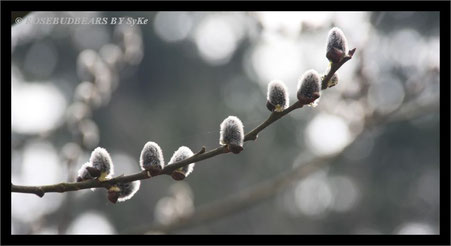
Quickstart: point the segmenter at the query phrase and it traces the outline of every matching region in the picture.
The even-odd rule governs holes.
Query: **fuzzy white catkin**
[[[337,71],[336,74],[335,72],[329,81],[328,82],[327,88],[328,86],[328,88],[331,87],[336,86],[334,85],[338,84],[339,79]]]
[[[331,52],[333,52],[333,48],[335,48],[339,50],[343,53],[343,56],[347,54],[348,50],[348,46],[346,37],[341,29],[337,27],[333,27],[329,32],[328,34],[327,49],[327,55]],[[338,63],[338,60],[333,61]],[[335,57],[334,57],[334,59],[339,59]]]
[[[274,111],[280,112],[287,108],[289,104],[289,100],[287,87],[285,85],[282,81],[278,80],[273,80],[268,84],[267,97],[267,101],[271,103],[275,108]]]
[[[244,128],[242,123],[240,119],[235,116],[228,116],[220,125],[220,138],[219,143],[222,145],[227,145],[231,144],[234,145],[243,146],[244,134]]]
[[[168,165],[174,163],[181,161],[190,157],[194,155],[194,154],[191,150],[191,149],[185,146],[181,146],[177,151],[175,151],[168,164]],[[185,176],[186,177],[193,171],[195,164],[196,163],[192,163],[190,164],[185,166],[178,169],[176,170],[179,172],[183,173]]]
[[[119,194],[118,201],[121,202],[125,201],[133,197],[138,190],[139,190],[141,182],[139,181],[141,180],[136,180],[138,181],[135,181],[127,183],[119,183],[116,185],[119,189]]]
[[[160,169],[160,170],[164,168],[164,159],[162,151],[160,147],[157,143],[148,141],[144,146],[141,152],[140,159],[140,165],[142,170],[156,169]]]
[[[309,99],[314,98],[314,94],[320,92],[320,78],[319,74],[315,70],[311,69],[307,71],[301,76],[301,77],[298,82],[297,89],[297,96],[300,101],[304,98],[305,98]]]
[[[112,176],[114,173],[114,169],[112,160],[109,153],[104,148],[98,147],[91,153],[90,161],[91,165],[105,175]]]
[[[91,167],[91,163],[89,162],[87,162],[83,164],[78,171],[78,177],[82,179],[82,180],[93,179],[93,177],[92,177],[87,169],[87,167]]]
[[[324,89],[330,88],[338,84],[339,80],[339,76],[338,72],[335,72],[332,76],[327,82],[324,80],[322,79],[324,78],[329,74],[331,70],[331,66],[330,65],[323,76],[322,74],[321,81],[321,90],[326,90]]]

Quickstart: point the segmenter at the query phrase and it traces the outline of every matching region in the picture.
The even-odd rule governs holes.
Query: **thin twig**
[[[203,160],[208,159],[221,154],[229,153],[226,146],[221,146],[207,152],[204,146],[200,151],[189,158],[166,166],[158,175],[150,176],[148,172],[144,171],[135,174],[113,178],[105,181],[100,181],[96,179],[79,182],[69,183],[61,183],[52,185],[36,186],[23,186],[11,184],[11,191],[21,193],[30,193],[42,197],[45,193],[52,192],[56,192],[61,193],[71,191],[75,191],[83,189],[98,188],[109,188],[118,183],[126,183],[138,180],[143,180],[164,174],[170,175],[175,170],[179,168],[195,162],[199,162]],[[274,112],[262,123],[244,136],[244,141],[256,140],[260,132],[268,126],[292,111],[304,106],[301,102],[297,101],[282,112]],[[326,76],[323,77],[321,84],[326,84],[332,77],[335,72],[345,63],[351,59],[356,49],[352,49],[339,63],[332,63],[331,68]]]

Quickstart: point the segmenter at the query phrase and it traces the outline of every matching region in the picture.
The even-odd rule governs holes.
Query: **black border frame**
[[[161,11],[165,10],[206,11],[259,11],[292,10],[351,11],[440,11],[440,66],[446,68],[450,68],[450,10],[451,6],[449,1],[407,2],[312,2],[289,2],[285,1],[271,2],[182,2],[175,1],[165,2],[138,2],[134,1],[122,2],[35,2],[23,1],[19,2],[1,1],[1,22],[2,32],[1,45],[2,51],[1,62],[2,66],[1,103],[2,151],[1,156],[3,164],[1,168],[2,177],[1,186],[2,195],[1,210],[2,217],[1,224],[1,244],[49,244],[53,245],[66,244],[88,244],[93,243],[105,245],[132,244],[218,244],[223,245],[240,243],[269,245],[276,244],[344,244],[348,245],[363,244],[379,245],[377,244],[444,245],[450,245],[450,158],[448,145],[450,141],[450,102],[449,98],[450,86],[450,70],[446,69],[440,75],[440,178],[440,235],[435,235],[228,235],[118,235],[100,236],[85,235],[81,236],[71,235],[11,235],[11,199],[10,192],[11,154],[7,147],[11,148],[11,134],[6,133],[11,131],[11,69],[11,37],[10,24],[12,11],[67,11]]]

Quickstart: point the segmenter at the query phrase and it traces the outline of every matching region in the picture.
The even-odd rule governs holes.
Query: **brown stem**
[[[268,119],[245,135],[244,140],[244,141],[255,140],[257,139],[258,135],[258,133],[274,122],[281,118],[292,111],[299,108],[301,108],[304,106],[298,101],[283,111],[281,112],[274,112],[270,115]]]

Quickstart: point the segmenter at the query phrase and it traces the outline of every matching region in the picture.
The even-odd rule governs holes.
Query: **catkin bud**
[[[328,34],[327,49],[326,58],[327,56],[328,60],[334,63],[337,63],[347,54],[348,50],[347,44],[347,40],[342,30],[336,27],[335,27],[330,30]]]
[[[176,151],[175,151],[168,164],[168,165],[174,163],[181,161],[190,157],[194,155],[192,151],[188,147],[184,146],[182,146]],[[173,171],[171,175],[174,180],[182,180],[188,176],[193,170],[195,163],[193,163],[184,166]]]
[[[304,105],[309,104],[307,105],[316,106],[317,103],[320,96],[320,76],[315,70],[311,69],[304,73],[298,81],[297,92],[297,97],[300,102]]]
[[[338,72],[335,72],[327,82],[325,79],[329,73],[330,74],[332,68],[329,66],[324,75],[321,76],[321,90],[326,90],[324,89],[330,88],[338,84],[339,80]],[[354,54],[353,53],[353,51],[349,51],[350,55]]]
[[[322,86],[321,90],[322,88],[323,90],[334,86],[337,84],[338,84],[338,79],[339,81],[338,74],[336,73],[334,73],[330,79],[326,84],[325,81],[323,81]]]
[[[153,142],[147,142],[144,146],[141,152],[140,159],[140,165],[142,170],[148,170],[152,176],[157,175],[164,167],[164,159],[162,151],[160,147],[157,143]]]
[[[219,143],[222,145],[227,145],[228,150],[236,154],[240,153],[243,149],[244,132],[243,125],[240,119],[235,116],[230,116],[224,120],[220,125],[220,139]]]
[[[277,112],[281,112],[288,107],[289,103],[288,91],[285,85],[282,81],[278,80],[273,80],[268,84],[267,99],[267,103],[266,105],[269,110],[273,112],[275,111]]]
[[[90,162],[92,166],[92,167],[100,171],[100,175],[98,177],[99,180],[104,180],[110,177],[114,174],[114,168],[113,163],[109,154],[104,148],[98,147],[91,153]]]
[[[109,187],[108,194],[108,198],[110,202],[115,203],[118,201],[121,202],[125,201],[133,197],[135,193],[139,190],[141,184],[140,180],[139,180],[127,183],[118,183],[110,188]]]
[[[78,171],[78,175],[76,181],[79,182],[90,179],[93,179],[97,177],[100,173],[97,169],[93,168],[92,167],[90,162],[87,162],[83,164]],[[97,170],[97,172],[94,171]]]

